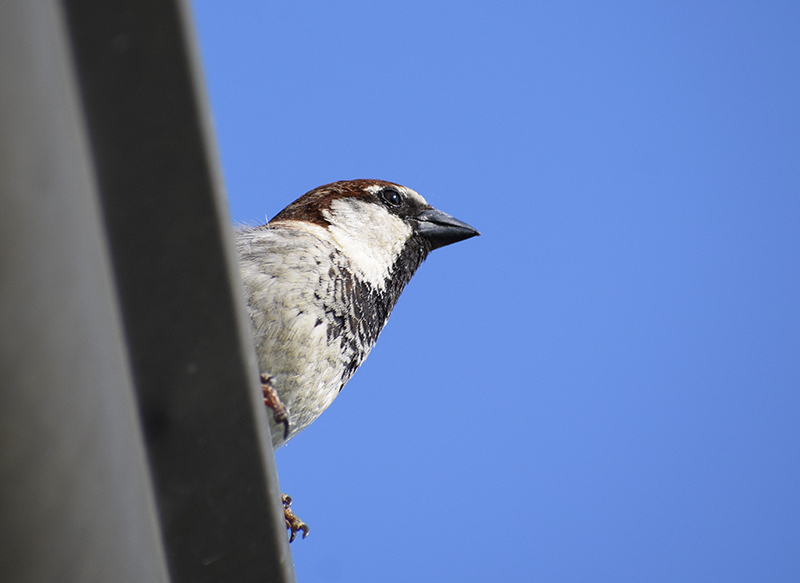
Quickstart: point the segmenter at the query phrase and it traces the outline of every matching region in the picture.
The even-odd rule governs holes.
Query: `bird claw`
[[[281,494],[281,500],[284,507],[284,514],[286,523],[286,527],[291,531],[290,536],[289,543],[294,542],[298,531],[303,531],[302,538],[307,538],[310,528],[296,516],[290,508],[292,501],[291,497],[285,494]]]
[[[273,377],[261,373],[260,378],[264,400],[264,404],[268,407],[273,410],[273,416],[275,423],[284,425],[284,439],[288,438],[290,432],[290,428],[288,412],[286,408],[281,401],[272,384]]]

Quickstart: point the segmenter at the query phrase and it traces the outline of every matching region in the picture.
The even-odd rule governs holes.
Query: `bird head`
[[[269,226],[276,227],[287,222],[311,224],[324,229],[328,237],[348,260],[359,278],[382,290],[390,279],[402,279],[404,285],[431,250],[479,235],[478,231],[469,225],[433,207],[420,195],[407,187],[381,180],[361,179],[336,182],[321,186],[305,194],[284,209],[269,222]]]

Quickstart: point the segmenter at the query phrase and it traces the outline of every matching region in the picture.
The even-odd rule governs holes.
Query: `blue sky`
[[[312,529],[309,538],[292,545],[299,582],[335,581],[740,582],[800,580],[800,8],[798,2],[221,2],[192,1],[232,220],[263,220],[314,186],[340,179],[381,178],[409,185],[439,208],[477,227],[484,235],[434,252],[409,285],[372,354],[328,412],[276,455],[281,484]]]

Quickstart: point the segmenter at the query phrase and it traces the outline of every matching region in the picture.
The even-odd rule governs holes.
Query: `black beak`
[[[473,237],[481,234],[469,225],[437,209],[430,209],[422,212],[415,217],[417,233],[432,243],[432,250]]]

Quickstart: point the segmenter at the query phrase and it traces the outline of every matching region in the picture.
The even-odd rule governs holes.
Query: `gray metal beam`
[[[82,96],[138,398],[171,576],[175,582],[232,581],[286,581],[294,578],[256,365],[232,242],[232,234],[208,124],[209,114],[201,84],[196,46],[186,3],[176,0],[64,0],[80,91]]]
[[[98,201],[63,27],[53,2],[6,0],[0,3],[0,581],[17,583],[50,581],[83,583],[167,581],[167,572],[133,391]]]
[[[294,577],[247,320],[244,311],[225,206],[186,4],[177,0],[70,0],[46,2],[11,0],[0,4],[0,191],[3,197],[0,228],[0,581],[164,581],[167,570],[172,581],[294,581]]]

